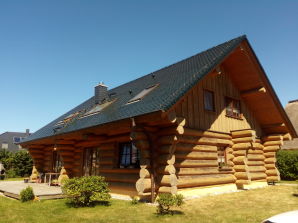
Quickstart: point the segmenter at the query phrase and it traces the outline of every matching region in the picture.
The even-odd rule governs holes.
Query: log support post
[[[234,168],[234,175],[236,178],[236,183],[237,187],[242,188],[243,188],[243,185],[246,185],[251,183],[251,176],[249,170],[248,160],[247,158],[248,154],[248,150],[252,148],[252,143],[254,143],[256,138],[255,131],[253,130],[241,130],[237,131],[233,131],[231,132],[232,140],[234,144],[232,147],[233,151],[233,156],[234,156],[233,160]]]
[[[283,136],[279,135],[268,135],[270,136],[263,137],[262,142],[263,140],[264,152],[265,160],[266,176],[267,182],[275,182],[280,180],[280,174],[276,166],[276,153],[280,148],[281,145],[283,145]]]

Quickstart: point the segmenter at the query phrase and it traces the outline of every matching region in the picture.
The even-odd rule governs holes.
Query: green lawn
[[[271,186],[266,188],[221,195],[212,196],[186,201],[186,204],[180,209],[176,209],[184,213],[171,216],[157,216],[155,213],[155,206],[144,204],[132,205],[127,201],[112,200],[111,206],[99,206],[88,208],[73,208],[67,207],[64,200],[58,200],[23,203],[0,196],[0,223],[30,223],[34,222],[53,223],[80,223],[96,223],[107,222],[111,223],[124,222],[128,223],[135,222],[148,222],[152,223],[159,222],[173,222],[185,223],[189,222],[208,223],[257,223],[264,219],[276,214],[287,211],[298,209],[298,197],[293,196],[293,193],[297,193],[298,188],[291,186]]]

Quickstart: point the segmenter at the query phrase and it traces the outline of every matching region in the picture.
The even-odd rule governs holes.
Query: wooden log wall
[[[276,166],[276,153],[280,148],[281,145],[283,145],[283,137],[280,135],[270,135],[268,136],[267,136],[262,139],[263,141],[265,161],[266,174],[267,178],[267,182],[278,181],[280,180],[280,175],[278,170]]]
[[[231,136],[224,134],[206,131],[200,131],[195,129],[187,128],[184,126],[177,126],[170,128],[164,129],[159,132],[160,136],[159,145],[160,145],[159,154],[159,160],[160,166],[158,170],[161,175],[160,188],[159,192],[176,192],[177,189],[184,188],[215,185],[233,183],[236,181],[232,171],[220,171],[218,165],[218,159],[217,150],[218,146],[227,146],[232,145]]]
[[[33,160],[33,164],[36,168],[39,173],[44,172],[45,155],[44,154],[44,147],[40,147],[38,148],[29,148],[28,150]]]
[[[237,131],[231,131],[232,139],[234,144],[232,148],[233,148],[233,153],[234,157],[233,162],[234,164],[235,176],[237,179],[236,184],[240,186],[249,184],[253,181],[266,181],[266,175],[264,166],[264,162],[265,158],[263,150],[263,146],[260,142],[260,140],[256,138],[256,132],[253,130],[241,130]]]
[[[58,150],[61,157],[63,161],[63,167],[65,168],[66,172],[66,174],[70,177],[74,176],[73,175],[74,153],[75,147],[72,145],[56,145],[57,149]]]

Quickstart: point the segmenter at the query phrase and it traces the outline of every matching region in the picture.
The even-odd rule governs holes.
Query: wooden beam
[[[263,125],[261,127],[264,129],[272,128],[279,127],[285,127],[285,123],[277,123],[273,124]]]
[[[240,92],[241,96],[243,97],[256,94],[261,93],[266,93],[266,88],[264,87],[258,87],[256,88],[255,88],[243,91]]]

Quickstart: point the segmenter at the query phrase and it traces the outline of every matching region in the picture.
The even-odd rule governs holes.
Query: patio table
[[[44,179],[44,183],[47,183],[47,176],[49,176],[49,180],[48,184],[50,187],[51,183],[52,176],[56,176],[56,177],[60,175],[60,173],[45,173]]]

